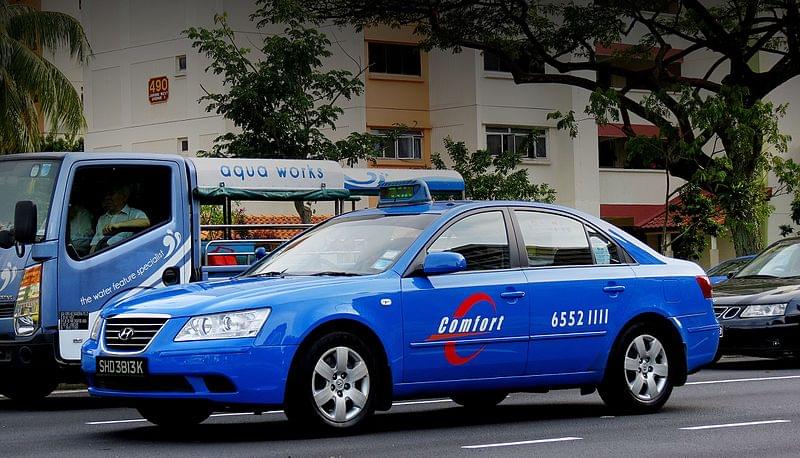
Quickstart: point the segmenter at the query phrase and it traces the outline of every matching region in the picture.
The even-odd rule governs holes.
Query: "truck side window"
[[[75,171],[69,198],[68,220],[65,239],[68,253],[73,259],[80,260],[115,247],[137,237],[141,234],[172,220],[171,169],[165,166],[82,166]]]

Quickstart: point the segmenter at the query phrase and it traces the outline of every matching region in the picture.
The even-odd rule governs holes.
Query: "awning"
[[[622,138],[627,137],[623,130],[624,124],[611,123],[607,124],[598,125],[598,137],[613,138]],[[660,129],[654,125],[636,124],[632,124],[631,127],[635,134],[641,136],[656,137],[660,137]]]
[[[664,204],[600,204],[600,214],[601,218],[618,226],[642,228],[647,223],[659,214],[664,212]]]
[[[268,190],[260,189],[249,189],[225,187],[199,187],[194,190],[193,194],[203,204],[223,204],[226,198],[233,200],[248,201],[325,201],[350,200],[351,196],[349,191],[345,189],[322,189],[303,191]]]

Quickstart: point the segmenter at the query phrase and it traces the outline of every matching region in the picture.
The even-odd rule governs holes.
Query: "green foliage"
[[[757,251],[763,244],[759,230],[771,210],[765,196],[765,178],[773,166],[772,154],[785,151],[787,137],[779,132],[777,121],[785,114],[785,106],[776,107],[763,100],[771,91],[800,74],[799,28],[800,4],[792,0],[728,0],[724,2],[702,2],[695,0],[617,0],[609,2],[554,2],[471,0],[330,0],[302,3],[291,0],[268,0],[267,4],[293,4],[307,17],[363,27],[377,24],[414,26],[423,46],[458,52],[466,47],[493,53],[509,67],[518,84],[564,84],[592,92],[586,112],[602,123],[621,122],[628,137],[635,137],[630,120],[641,118],[660,128],[662,139],[638,139],[630,145],[629,154],[658,155],[671,173],[708,192],[733,238],[739,256]],[[578,134],[574,111],[549,115],[562,128]],[[692,61],[693,72],[675,72],[674,63]],[[775,57],[761,62],[753,69],[753,59],[763,52]],[[533,62],[545,62],[549,70],[543,74]],[[671,48],[678,36],[682,50]],[[783,190],[795,187],[782,181]],[[648,93],[643,97],[638,95],[643,87]],[[695,67],[707,61],[706,69]],[[622,48],[615,43],[633,44]]]
[[[787,237],[793,234],[794,232],[794,228],[790,225],[785,225],[785,224],[779,226],[780,233],[781,237]]]
[[[321,31],[303,24],[301,16],[289,14],[285,8],[275,9],[259,1],[260,7],[250,18],[262,32],[263,39],[257,50],[264,56],[258,60],[252,57],[250,48],[239,46],[226,14],[215,15],[215,29],[191,28],[184,32],[198,50],[212,61],[206,71],[222,76],[226,92],[205,94],[199,101],[208,103],[207,111],[217,113],[231,121],[242,133],[227,133],[218,137],[209,155],[217,157],[246,157],[312,159],[329,159],[347,162],[350,166],[362,159],[370,159],[374,154],[375,139],[369,134],[353,133],[343,140],[331,141],[323,131],[336,129],[336,121],[344,111],[335,103],[340,99],[348,100],[363,93],[363,82],[346,69],[323,70],[323,61],[331,56],[330,41]],[[285,24],[282,34],[268,33],[265,28],[280,22]]]
[[[38,147],[38,151],[45,152],[80,152],[84,151],[84,139],[74,134],[60,135],[50,133],[40,139]]]
[[[465,182],[465,191],[467,199],[482,200],[524,200],[551,203],[555,200],[556,191],[546,184],[535,184],[531,182],[526,169],[517,167],[521,164],[521,156],[509,150],[493,157],[487,150],[481,150],[470,152],[463,142],[455,142],[448,136],[444,141],[445,150],[453,165],[452,169],[461,174]],[[441,155],[437,153],[431,158],[436,169],[446,169],[447,167]]]
[[[671,224],[680,228],[679,233],[673,237],[671,246],[674,256],[685,259],[697,260],[708,246],[708,236],[718,236],[723,232],[723,227],[719,220],[719,212],[714,200],[694,183],[689,183],[680,188],[680,198],[677,203],[669,206]]]
[[[80,22],[66,14],[48,11],[39,11],[24,4],[10,4],[8,0],[0,0],[0,75],[0,111],[3,115],[0,119],[0,154],[35,151],[41,139],[39,126],[40,114],[52,127],[74,134],[80,131],[85,125],[80,97],[66,76],[37,50],[45,49],[52,51],[67,50],[72,59],[80,63],[85,61],[91,52]]]

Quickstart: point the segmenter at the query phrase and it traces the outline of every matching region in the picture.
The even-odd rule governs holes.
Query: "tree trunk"
[[[734,245],[736,256],[742,256],[756,254],[764,248],[761,232],[760,224],[745,224],[738,222],[730,221],[725,223],[730,232]]]
[[[312,211],[310,207],[305,202],[301,201],[295,201],[294,203],[302,224],[310,224],[312,221]]]

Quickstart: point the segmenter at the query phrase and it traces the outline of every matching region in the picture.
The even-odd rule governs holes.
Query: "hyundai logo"
[[[119,334],[119,339],[123,341],[127,341],[131,339],[134,335],[135,334],[135,330],[134,329],[130,327],[125,327],[127,328],[122,329]]]

